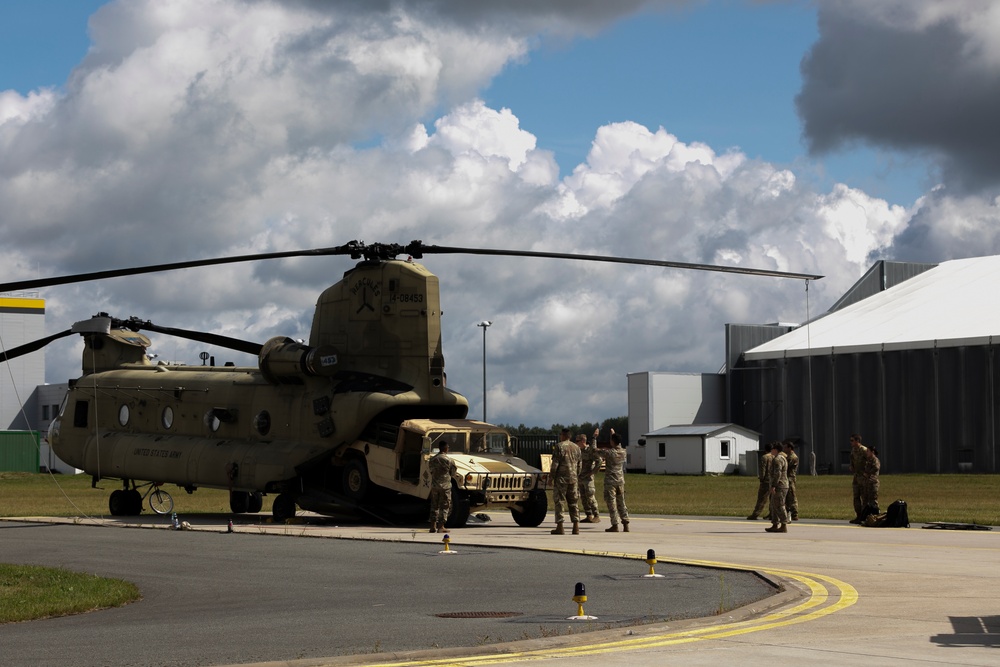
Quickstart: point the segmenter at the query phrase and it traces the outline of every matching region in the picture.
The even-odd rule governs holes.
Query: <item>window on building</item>
[[[46,421],[50,420],[50,406],[46,404],[42,406],[42,421]]]
[[[666,459],[666,442],[658,442],[658,459]]]
[[[720,459],[729,459],[731,450],[731,440],[720,440]]]

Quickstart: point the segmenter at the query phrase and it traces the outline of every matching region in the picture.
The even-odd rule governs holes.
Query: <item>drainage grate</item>
[[[436,614],[437,617],[444,618],[509,618],[524,615],[520,612],[500,611],[471,611],[467,612],[458,612],[442,613]]]

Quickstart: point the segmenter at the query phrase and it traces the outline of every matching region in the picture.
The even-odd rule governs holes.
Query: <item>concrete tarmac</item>
[[[630,556],[644,572],[646,549],[656,549],[657,567],[714,565],[753,569],[785,586],[786,593],[722,616],[635,626],[577,626],[594,632],[535,631],[514,642],[510,636],[479,638],[474,646],[402,652],[384,645],[350,656],[310,652],[272,664],[301,667],[365,664],[432,665],[544,664],[551,665],[703,665],[736,664],[766,667],[782,662],[815,665],[840,665],[859,662],[870,665],[950,664],[959,665],[1000,665],[1000,533],[993,531],[864,528],[843,523],[805,520],[793,523],[788,534],[765,534],[763,521],[683,517],[633,517],[631,533],[605,534],[606,524],[582,525],[582,535],[550,536],[547,530],[518,528],[506,514],[497,512],[490,523],[451,532],[453,549],[515,547],[592,554]],[[415,529],[312,522],[284,527],[241,520],[235,530],[252,535],[251,544],[272,532],[289,538],[336,537],[394,542],[421,550],[440,545],[440,536]],[[246,605],[245,614],[264,619],[283,613],[264,600]],[[712,602],[727,595],[724,576],[713,583]],[[534,582],[527,596],[538,599],[571,592],[547,594]],[[225,521],[219,521],[194,527],[215,533],[225,529]],[[230,663],[252,664],[253,656],[234,656]],[[303,649],[308,648],[309,634],[294,638]],[[7,626],[0,626],[0,647],[6,643]],[[163,517],[147,517],[141,522],[163,524]],[[129,607],[90,615],[129,613]],[[515,578],[530,566],[515,565]],[[475,609],[499,609],[485,601]],[[597,598],[586,603],[587,613],[596,607]],[[216,656],[198,664],[221,664]],[[0,560],[5,560],[3,542],[0,536]],[[505,588],[502,576],[493,590]],[[564,603],[570,612],[575,605],[568,599]],[[172,664],[167,654],[161,664]]]

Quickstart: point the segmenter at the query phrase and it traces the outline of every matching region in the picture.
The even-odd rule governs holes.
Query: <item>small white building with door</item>
[[[645,434],[646,462],[645,471],[650,474],[747,474],[739,465],[747,460],[746,453],[759,449],[759,433],[735,424],[693,424],[689,425],[673,425]]]

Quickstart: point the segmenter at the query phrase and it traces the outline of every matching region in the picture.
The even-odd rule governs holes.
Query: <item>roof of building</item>
[[[746,352],[745,359],[754,360],[860,352],[987,344],[1000,341],[1000,309],[991,305],[1000,286],[1000,255],[944,262],[888,289],[824,316]]]
[[[749,429],[736,424],[728,423],[717,424],[671,425],[643,435],[646,437],[690,436],[695,435],[704,437],[715,435],[722,432],[729,431],[736,431],[753,436],[759,436],[758,432]]]

